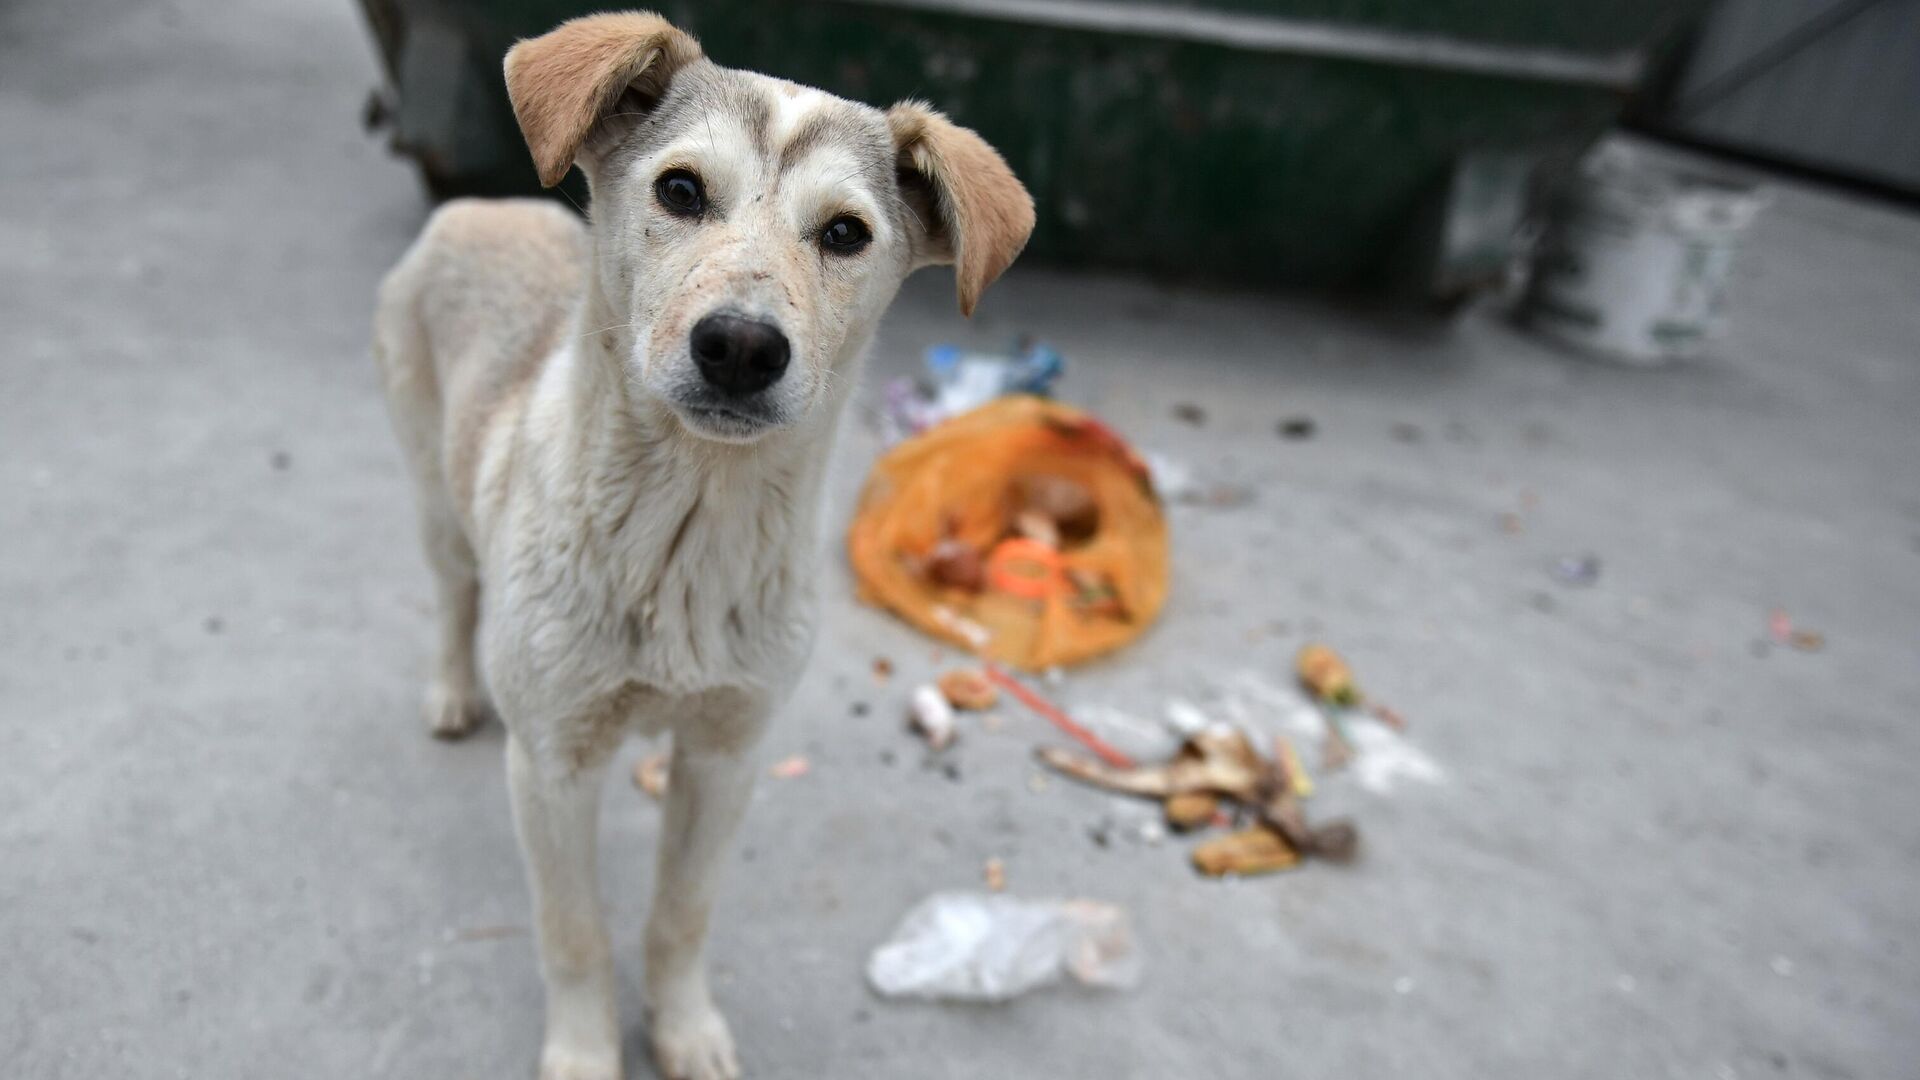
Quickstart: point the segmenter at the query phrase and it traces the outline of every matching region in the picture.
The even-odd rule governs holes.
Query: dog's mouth
[[[675,403],[675,411],[685,426],[694,434],[719,441],[741,443],[754,441],[783,422],[778,410],[763,404],[742,402],[684,401]]]

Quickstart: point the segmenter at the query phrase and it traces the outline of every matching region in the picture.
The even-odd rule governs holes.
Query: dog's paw
[[[470,691],[457,690],[439,679],[429,684],[423,705],[423,715],[429,731],[434,737],[449,740],[463,737],[483,725],[492,715],[491,707],[484,697]]]
[[[740,1073],[732,1038],[724,1018],[711,1006],[657,1013],[651,1027],[651,1042],[656,1068],[666,1080],[738,1080]]]
[[[538,1080],[624,1080],[618,1052],[589,1053],[550,1043],[541,1054]]]

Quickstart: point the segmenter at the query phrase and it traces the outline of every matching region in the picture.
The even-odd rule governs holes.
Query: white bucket
[[[1529,324],[1550,335],[1605,356],[1644,366],[1700,356],[1726,329],[1726,288],[1739,239],[1764,204],[1765,197],[1751,185],[1654,163],[1621,143],[1606,143],[1589,156],[1550,217],[1524,310]]]

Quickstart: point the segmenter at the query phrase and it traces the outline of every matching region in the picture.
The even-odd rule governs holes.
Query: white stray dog
[[[548,203],[459,201],[440,209],[380,289],[373,338],[396,429],[415,478],[425,544],[438,588],[442,642],[425,703],[433,733],[459,736],[496,708],[507,730],[508,783],[534,904],[548,1008],[540,1080],[620,1080],[621,1038],[595,865],[597,796],[608,761],[626,735],[672,732],[673,750],[654,897],[645,936],[651,1043],[659,1069],[676,1080],[737,1077],[733,1041],[709,994],[702,957],[716,873],[751,793],[751,750],[803,667],[815,629],[818,502],[835,429],[877,323],[906,275],[922,265],[954,263],[964,312],[1022,249],[1034,223],[1032,200],[998,154],[974,133],[911,101],[883,111],[705,60],[695,40],[651,13],[583,17],[511,49],[504,65],[511,100],[543,184],[554,185],[577,163],[593,192],[589,225]]]

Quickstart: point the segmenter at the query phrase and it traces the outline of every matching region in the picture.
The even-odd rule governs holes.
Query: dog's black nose
[[[743,396],[763,390],[779,379],[789,364],[790,350],[788,339],[778,328],[766,322],[725,314],[714,314],[702,318],[692,329],[690,339],[692,355],[706,382],[727,395]]]

